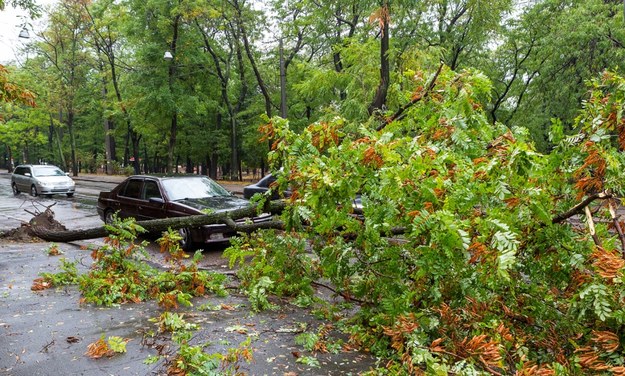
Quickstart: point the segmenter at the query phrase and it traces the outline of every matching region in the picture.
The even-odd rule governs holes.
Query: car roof
[[[18,167],[52,167],[59,168],[58,166],[50,164],[45,164],[47,165],[41,164],[22,164],[17,166],[16,165],[16,169]]]
[[[166,179],[171,179],[194,178],[209,178],[209,177],[205,175],[185,174],[161,174],[163,175],[157,174],[151,174],[149,175],[143,174],[139,175],[132,175],[127,178],[148,178],[161,180]]]

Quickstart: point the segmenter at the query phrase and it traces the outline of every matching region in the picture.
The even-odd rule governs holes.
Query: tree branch
[[[441,72],[444,65],[445,64],[441,62],[436,72],[427,86],[421,93],[414,96],[413,97],[410,102],[401,107],[391,116],[385,119],[384,123],[380,124],[375,130],[380,131],[386,127],[387,125],[400,118],[405,111],[420,101],[428,96],[434,87],[437,79]]]
[[[329,286],[319,282],[313,281],[312,280],[311,284],[316,286],[323,287],[329,290],[345,299],[346,301],[350,301],[365,305],[373,305],[373,302],[370,302],[358,299],[347,294],[339,291]]]
[[[598,199],[608,199],[613,198],[613,195],[606,192],[602,192],[590,196],[566,212],[558,215],[552,219],[552,224],[556,224],[561,223],[574,216],[582,213],[587,206],[594,201]]]

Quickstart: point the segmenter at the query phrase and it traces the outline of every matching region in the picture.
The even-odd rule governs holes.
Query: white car
[[[12,192],[16,195],[22,192],[29,192],[33,196],[44,195],[65,194],[69,197],[73,197],[75,190],[75,182],[70,178],[68,173],[63,172],[60,168],[52,165],[19,165],[14,170],[11,179]]]

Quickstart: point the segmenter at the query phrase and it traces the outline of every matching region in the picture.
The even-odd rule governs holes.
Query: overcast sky
[[[21,26],[24,22],[29,23],[36,31],[40,31],[41,26],[43,22],[41,19],[37,20],[33,20],[28,16],[27,12],[21,9],[17,9],[7,6],[4,10],[0,11],[0,64],[5,64],[11,62],[22,62],[26,57],[19,55],[19,50],[29,39],[21,39],[18,37],[22,27]],[[37,0],[37,3],[43,6],[47,6],[54,3],[55,0]],[[29,28],[29,32],[32,40],[34,36],[34,31]]]

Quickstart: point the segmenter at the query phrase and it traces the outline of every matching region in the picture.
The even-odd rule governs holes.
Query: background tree
[[[80,91],[84,86],[89,66],[89,55],[84,49],[84,43],[87,27],[85,14],[79,1],[72,0],[66,0],[59,3],[49,15],[50,19],[49,27],[40,36],[42,41],[39,45],[39,53],[47,59],[46,63],[53,71],[53,79],[50,83],[54,85],[53,89],[56,93],[59,120],[67,125],[69,137],[71,169],[74,176],[78,176],[79,166],[76,150],[75,123],[77,99]]]

